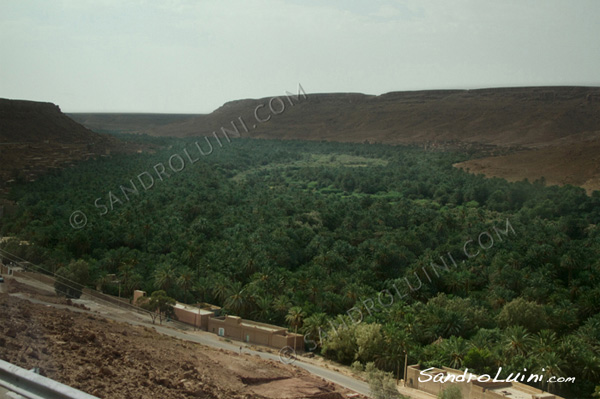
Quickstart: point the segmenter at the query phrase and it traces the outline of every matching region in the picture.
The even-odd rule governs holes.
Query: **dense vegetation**
[[[18,240],[5,240],[2,247],[54,272],[80,259],[85,261],[90,285],[116,295],[129,296],[134,289],[161,290],[180,301],[215,303],[230,313],[265,322],[285,324],[307,334],[307,347],[345,364],[374,362],[378,367],[396,373],[403,368],[405,350],[410,363],[451,366],[494,375],[501,365],[504,377],[511,372],[576,377],[576,383],[537,385],[570,397],[588,397],[600,379],[600,205],[600,191],[589,197],[579,187],[545,187],[544,181],[509,183],[500,179],[487,179],[454,169],[451,165],[473,155],[459,152],[427,152],[414,147],[306,142],[284,142],[240,139],[218,145],[212,138],[213,153],[201,157],[193,141],[140,138],[164,146],[157,153],[117,156],[90,161],[12,190],[12,197],[20,203],[18,214],[2,220],[2,236],[16,236],[32,245],[18,245]],[[87,225],[79,230],[71,227],[68,217],[77,209],[87,214]],[[153,177],[154,186],[144,191],[137,178],[150,180],[143,172]],[[208,153],[208,143],[202,138],[197,143]],[[436,269],[431,263],[443,266],[445,260],[450,270]],[[387,289],[394,295],[393,300],[380,293]],[[169,176],[159,174],[161,162]],[[132,183],[137,185],[139,194],[131,193]],[[370,298],[376,306],[369,316]],[[197,162],[191,165],[184,150]],[[353,324],[360,312],[365,319]]]

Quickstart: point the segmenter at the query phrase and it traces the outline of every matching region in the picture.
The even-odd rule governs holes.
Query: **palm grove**
[[[600,237],[600,191],[590,196],[577,187],[546,187],[543,181],[514,183],[472,175],[451,167],[453,163],[478,155],[477,150],[433,152],[414,147],[293,141],[235,140],[156,184],[151,189],[125,199],[118,187],[191,144],[187,140],[121,136],[161,147],[157,152],[92,160],[13,189],[11,197],[19,203],[18,214],[2,220],[2,235],[19,237],[2,243],[3,248],[60,275],[80,276],[81,283],[129,298],[133,290],[160,291],[184,303],[205,302],[221,305],[229,313],[264,322],[285,325],[304,334],[322,356],[357,367],[372,362],[380,369],[397,373],[404,365],[405,352],[409,363],[466,368],[479,373],[493,373],[501,366],[505,373],[527,371],[546,375],[577,377],[574,384],[540,384],[541,388],[572,397],[588,397],[600,380]],[[432,279],[393,304],[369,315],[363,301],[394,285],[405,287],[421,270],[449,252],[456,255],[456,268]],[[508,219],[516,233],[470,259],[461,253],[464,243],[494,225],[503,227]],[[109,190],[122,201],[102,217],[92,205],[99,196],[106,203]],[[73,209],[86,209],[90,222],[80,230],[70,228],[68,221]],[[353,308],[363,309],[363,322],[354,324],[346,311]],[[17,240],[27,240],[32,245],[20,246]]]

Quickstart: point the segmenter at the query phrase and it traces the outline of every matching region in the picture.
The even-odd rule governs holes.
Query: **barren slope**
[[[152,329],[114,322],[91,314],[38,305],[0,293],[0,358],[27,369],[38,367],[43,375],[102,398],[120,399],[149,398],[273,399],[288,398],[341,399],[347,391],[312,375],[305,371],[273,361],[264,360],[249,354],[240,355],[176,339],[159,334]]]
[[[425,143],[428,148],[472,144],[514,149],[549,148],[543,150],[471,161],[458,165],[474,172],[516,180],[527,178],[531,180],[544,176],[549,184],[576,184],[589,190],[600,189],[600,175],[597,151],[600,138],[600,87],[525,87],[472,90],[456,90],[393,92],[378,96],[349,93],[283,96],[270,102],[275,112],[268,109],[271,98],[239,100],[227,103],[210,114],[173,118],[158,114],[154,119],[148,117],[104,114],[93,117],[74,114],[74,118],[83,122],[89,120],[96,126],[118,127],[154,135],[175,136],[179,137],[209,135],[223,127],[231,133],[234,129],[232,121],[242,136],[260,138],[344,141],[348,142]],[[266,122],[257,122],[255,112],[256,108],[260,119],[271,118]]]
[[[594,190],[600,190],[600,140],[591,140],[593,141],[578,142],[538,149],[522,151],[510,155],[477,159],[459,163],[455,166],[473,173],[482,173],[489,177],[500,177],[512,181],[518,181],[526,178],[532,181],[543,177],[548,185],[562,185],[569,184],[582,187],[590,194]]]
[[[34,143],[42,141],[50,141],[60,143],[84,143],[94,145],[106,144],[114,140],[108,136],[99,134],[87,129],[62,113],[56,104],[18,100],[0,99],[0,142],[4,143],[15,142],[21,142]]]
[[[108,154],[112,151],[129,151],[133,149],[111,136],[93,132],[74,121],[61,112],[58,106],[49,103],[15,100],[0,99],[0,196],[7,191],[7,184],[16,179],[27,180],[33,180],[50,169],[58,168],[75,161]]]
[[[269,98],[240,100],[229,102],[208,115],[180,116],[157,115],[153,118],[137,114],[99,114],[94,117],[87,114],[71,114],[78,121],[91,123],[96,127],[118,127],[119,123],[126,129],[157,135],[182,137],[209,135],[223,127],[231,129],[231,121],[236,124],[240,132],[250,137],[363,142],[367,140],[387,143],[440,142],[453,140],[507,146],[543,146],[568,137],[596,135],[600,130],[600,88],[576,87],[531,87],[527,88],[500,88],[496,89],[393,92],[378,96],[350,93],[283,96],[271,102],[274,111],[282,113],[275,115],[269,108]],[[257,121],[253,111],[260,105],[258,113],[260,119],[272,118],[266,122]],[[249,130],[247,134],[241,126],[240,116]]]

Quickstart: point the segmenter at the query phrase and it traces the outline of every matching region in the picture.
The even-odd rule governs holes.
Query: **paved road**
[[[298,359],[293,364],[293,366],[301,367],[313,374],[364,395],[369,396],[370,391],[368,385],[364,382],[352,378],[337,372],[319,366],[304,362]],[[174,329],[158,325],[153,325],[155,329],[163,334],[221,349],[239,352],[239,344],[221,341],[216,335],[210,333],[190,332],[184,332]],[[279,356],[271,353],[254,351],[245,347],[242,352],[260,356],[262,358],[276,361],[280,361]],[[148,326],[147,322],[139,324]]]
[[[84,298],[72,302],[83,304],[93,312],[115,321],[153,328],[158,332],[169,336],[201,344],[215,348],[239,353],[240,346],[244,347],[243,352],[263,358],[276,361],[280,361],[278,354],[256,351],[239,342],[229,343],[214,334],[202,331],[184,331],[164,325],[154,325],[150,322],[149,317],[108,304],[101,304],[90,298]],[[366,396],[370,396],[370,391],[367,383],[347,376],[343,374],[297,359],[292,365],[300,367],[317,376]],[[10,295],[36,303],[63,309],[68,309],[72,311],[84,312],[88,311],[69,306],[49,303],[19,293]],[[16,278],[20,283],[30,284],[30,279]],[[34,281],[37,285],[42,283]]]

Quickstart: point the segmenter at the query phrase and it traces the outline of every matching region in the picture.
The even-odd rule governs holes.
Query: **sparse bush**
[[[354,361],[356,362],[352,363],[351,367],[354,372],[359,373],[364,371],[364,367],[362,363],[359,361]]]
[[[89,283],[90,278],[89,267],[88,263],[83,260],[79,260],[77,261],[73,261],[67,266],[62,267],[57,270],[54,286],[56,294],[66,296],[67,298],[78,299],[81,297],[83,288]]]
[[[455,385],[450,385],[450,386],[439,393],[438,396],[439,399],[461,399],[463,398],[462,393],[459,387]]]
[[[374,363],[371,362],[366,365],[365,371],[367,372],[367,379],[369,386],[371,395],[373,399],[400,399],[404,397],[399,394],[393,376],[389,373],[380,370],[375,367]]]
[[[355,331],[355,338],[358,349],[355,355],[358,361],[365,362],[374,359],[381,350],[381,348],[385,346],[383,335],[380,324],[360,323],[362,324],[357,325]]]
[[[343,364],[350,365],[356,358],[356,354],[358,351],[358,346],[356,342],[356,325],[353,324],[346,320],[345,323],[348,327],[343,326],[343,325],[335,330],[332,329],[327,331],[327,336],[322,345],[322,354],[327,358],[332,359]]]

